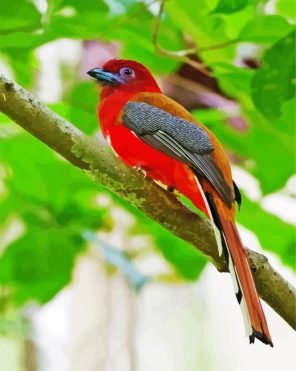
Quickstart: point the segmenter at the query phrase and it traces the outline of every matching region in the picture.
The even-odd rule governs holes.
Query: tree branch
[[[145,179],[142,175],[127,167],[123,163],[110,153],[108,149],[100,146],[97,142],[84,134],[74,126],[50,110],[29,93],[15,83],[0,75],[0,111],[4,113],[27,131],[46,144],[73,164],[83,170],[96,181],[119,195],[177,236],[193,245],[207,256],[219,271],[227,271],[227,266],[224,257],[219,257],[212,229],[210,223],[196,214],[177,200],[174,196],[149,179]],[[271,267],[266,257],[249,249],[248,254],[257,288],[260,296],[289,324],[296,330],[296,318],[295,314],[296,292],[292,286]]]

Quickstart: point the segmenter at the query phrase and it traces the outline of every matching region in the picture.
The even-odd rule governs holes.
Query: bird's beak
[[[95,68],[91,70],[86,73],[103,84],[111,84],[109,85],[117,84],[121,82],[117,75],[110,72],[106,71],[102,68]]]

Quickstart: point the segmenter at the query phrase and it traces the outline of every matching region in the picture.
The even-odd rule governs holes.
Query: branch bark
[[[78,129],[42,104],[32,95],[14,82],[0,75],[0,111],[4,113],[27,131],[46,144],[73,164],[80,168],[97,182],[119,195],[177,236],[190,243],[206,255],[219,271],[224,272],[228,270],[224,257],[219,257],[211,225],[208,221],[202,218],[181,203],[171,194],[149,179],[145,179],[142,175],[127,167],[106,148],[99,146],[97,142],[84,134]],[[259,295],[289,324],[296,330],[296,290],[278,273],[273,269],[264,255],[248,250],[248,254]]]

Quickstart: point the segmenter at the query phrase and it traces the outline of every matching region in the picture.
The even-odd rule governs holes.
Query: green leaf
[[[237,213],[237,221],[248,229],[254,232],[258,238],[263,249],[273,252],[279,256],[283,263],[295,269],[295,227],[283,221],[275,215],[269,213],[262,209],[259,203],[253,202],[244,195],[243,196],[241,211]]]
[[[207,47],[227,41],[229,38],[227,32],[227,23],[223,18],[216,15],[210,16],[207,14],[211,9],[211,2],[203,0],[192,11],[192,4],[191,0],[185,0],[181,2],[177,0],[170,0],[166,5],[166,9],[174,24],[178,26],[181,31],[188,33],[199,47]],[[228,61],[233,59],[235,54],[235,48],[231,45],[230,47],[217,50],[211,50],[202,54],[202,58],[207,64],[219,61]]]
[[[243,96],[250,94],[250,87],[251,81],[254,75],[254,70],[238,67],[228,63],[219,62],[221,63],[215,63],[210,66],[213,68],[213,75],[217,78],[219,85],[224,92],[231,96],[239,99]]]
[[[0,208],[0,220],[5,218],[11,213],[17,213],[27,222],[36,225],[42,224],[44,228],[48,228],[51,223],[64,225],[78,221],[77,230],[85,226],[89,228],[98,228],[104,211],[97,208],[93,200],[96,195],[102,188],[87,177],[79,170],[64,160],[58,157],[47,147],[36,139],[23,133],[0,140],[0,163],[4,170],[4,183],[9,194]],[[79,215],[84,215],[82,219]]]
[[[282,104],[293,97],[295,89],[293,81],[295,81],[295,61],[294,57],[295,41],[295,30],[287,35],[267,50],[263,58],[261,68],[256,73],[251,84],[252,90],[252,97],[255,104],[262,113],[269,119],[274,119],[280,117],[282,109]]]
[[[0,41],[1,49],[7,51],[7,49],[10,53],[12,49],[21,49],[30,50],[44,43],[46,40],[43,35],[37,34],[38,33],[26,32],[14,32],[6,35],[1,35],[0,33]]]
[[[81,189],[86,190],[101,191],[100,186],[84,175],[82,171],[75,167],[56,155],[52,150],[29,134],[22,132],[20,135],[0,141],[0,162],[9,168],[8,175],[5,179],[7,185],[16,198],[20,195],[29,199],[34,199],[45,203],[49,202],[54,206],[58,208],[63,207],[68,200],[79,194]]]
[[[108,33],[108,29],[115,27],[128,15],[124,14],[131,11],[131,7],[126,4],[119,5],[120,11],[114,11],[114,8],[118,8],[114,2],[110,5],[102,0],[92,0],[80,1],[64,0],[57,5],[53,4],[53,9],[59,7],[58,11],[51,10],[49,17],[47,26],[45,30],[47,35],[52,39],[65,37],[83,40],[102,38],[103,34]]]
[[[249,21],[243,28],[240,33],[239,38],[240,40],[244,41],[260,43],[274,43],[289,32],[293,28],[288,22],[285,18],[279,16],[273,15],[268,16],[266,15],[262,15],[254,18]]]
[[[97,38],[100,33],[104,32],[113,22],[116,23],[120,17],[116,16],[110,19],[108,7],[102,0],[88,0],[83,2],[77,1],[75,2],[66,0],[60,2],[56,0],[50,2],[48,10],[44,18],[44,22],[37,31],[27,28],[12,29],[10,33],[7,32],[0,34],[0,43],[1,47],[6,53],[10,53],[16,49],[31,50],[47,42],[60,38],[72,38],[81,40]]]
[[[289,124],[289,130],[285,127],[291,118],[291,112],[293,112],[293,104],[289,102],[284,105],[286,116],[272,122],[268,120],[255,109],[251,102],[243,96],[242,104],[242,116],[250,128],[240,131],[230,126],[227,121],[227,115],[216,111],[200,110],[193,112],[196,118],[201,121],[212,130],[226,148],[240,159],[240,165],[253,174],[259,181],[264,194],[276,191],[284,186],[289,178],[294,172],[294,155],[293,125]],[[270,154],[273,154],[272,166],[270,166]],[[284,162],[285,166],[281,166]]]
[[[49,107],[67,120],[71,122],[81,130],[87,134],[92,134],[99,129],[99,124],[97,114],[97,107],[99,99],[99,94],[97,90],[96,85],[92,82],[83,82],[78,84],[64,97],[63,102],[58,103],[49,105]]]
[[[4,285],[13,289],[13,299],[18,306],[29,300],[36,300],[43,303],[49,300],[70,281],[74,262],[76,255],[84,249],[85,242],[81,235],[85,229],[96,231],[108,224],[108,210],[98,208],[94,201],[97,193],[101,188],[72,165],[56,156],[51,150],[31,136],[23,133],[0,140],[0,163],[4,173],[3,181],[6,189],[0,210],[0,220],[2,224],[2,232],[5,232],[5,221],[9,221],[9,217],[17,217],[24,225],[24,231],[21,237],[7,246],[1,246],[4,251],[0,258],[0,282]]]
[[[78,1],[66,0],[62,0],[60,1],[59,2],[59,8],[66,7],[72,7],[76,9],[78,11],[82,13],[84,12],[86,13],[90,11],[95,12],[101,11],[104,12],[108,11],[108,6],[105,1],[101,0],[88,0]],[[54,0],[55,2],[58,0]]]
[[[0,36],[11,32],[26,30],[33,30],[39,28],[40,24],[41,15],[31,1],[23,0],[14,0],[9,2],[5,1],[0,1]]]
[[[293,1],[289,0],[278,0],[275,5],[277,13],[284,16],[290,20],[294,20],[296,19],[295,4]]]
[[[295,133],[295,123],[296,119],[295,114],[296,114],[295,110],[296,104],[296,97],[294,97],[294,98],[287,101],[282,104],[281,109],[281,116],[271,121],[273,125],[280,133],[284,133],[289,135],[292,139],[294,137]]]
[[[219,1],[216,7],[212,12],[213,13],[233,13],[239,11],[243,9],[249,5],[249,0],[219,0]]]
[[[261,188],[264,194],[273,192],[283,187],[295,171],[294,158],[294,138],[286,133],[278,130],[275,121],[272,122],[267,120],[257,110],[245,107],[245,114],[249,121],[253,126],[245,139],[249,148],[248,157],[253,159],[254,163],[249,165],[249,169],[260,181]]]
[[[42,303],[46,302],[50,299],[71,280],[71,274],[74,263],[75,257],[84,247],[84,242],[82,238],[79,234],[63,228],[62,229],[52,227],[45,232],[41,229],[37,227],[30,227],[29,232],[8,247],[4,252],[0,259],[0,283],[7,286],[14,286],[13,297],[16,304],[20,305],[29,300],[34,299]]]
[[[23,49],[19,50],[14,48],[5,51],[6,57],[8,61],[9,61],[15,76],[15,80],[21,85],[27,88],[31,87],[34,83],[37,72],[39,68],[39,63],[31,49]]]

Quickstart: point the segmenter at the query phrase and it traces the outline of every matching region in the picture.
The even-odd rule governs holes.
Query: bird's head
[[[114,91],[138,92],[143,91],[161,92],[155,80],[148,69],[143,65],[135,61],[120,59],[112,59],[105,63],[102,68],[95,68],[87,72],[90,76],[94,78],[102,85],[104,90],[110,94]]]

